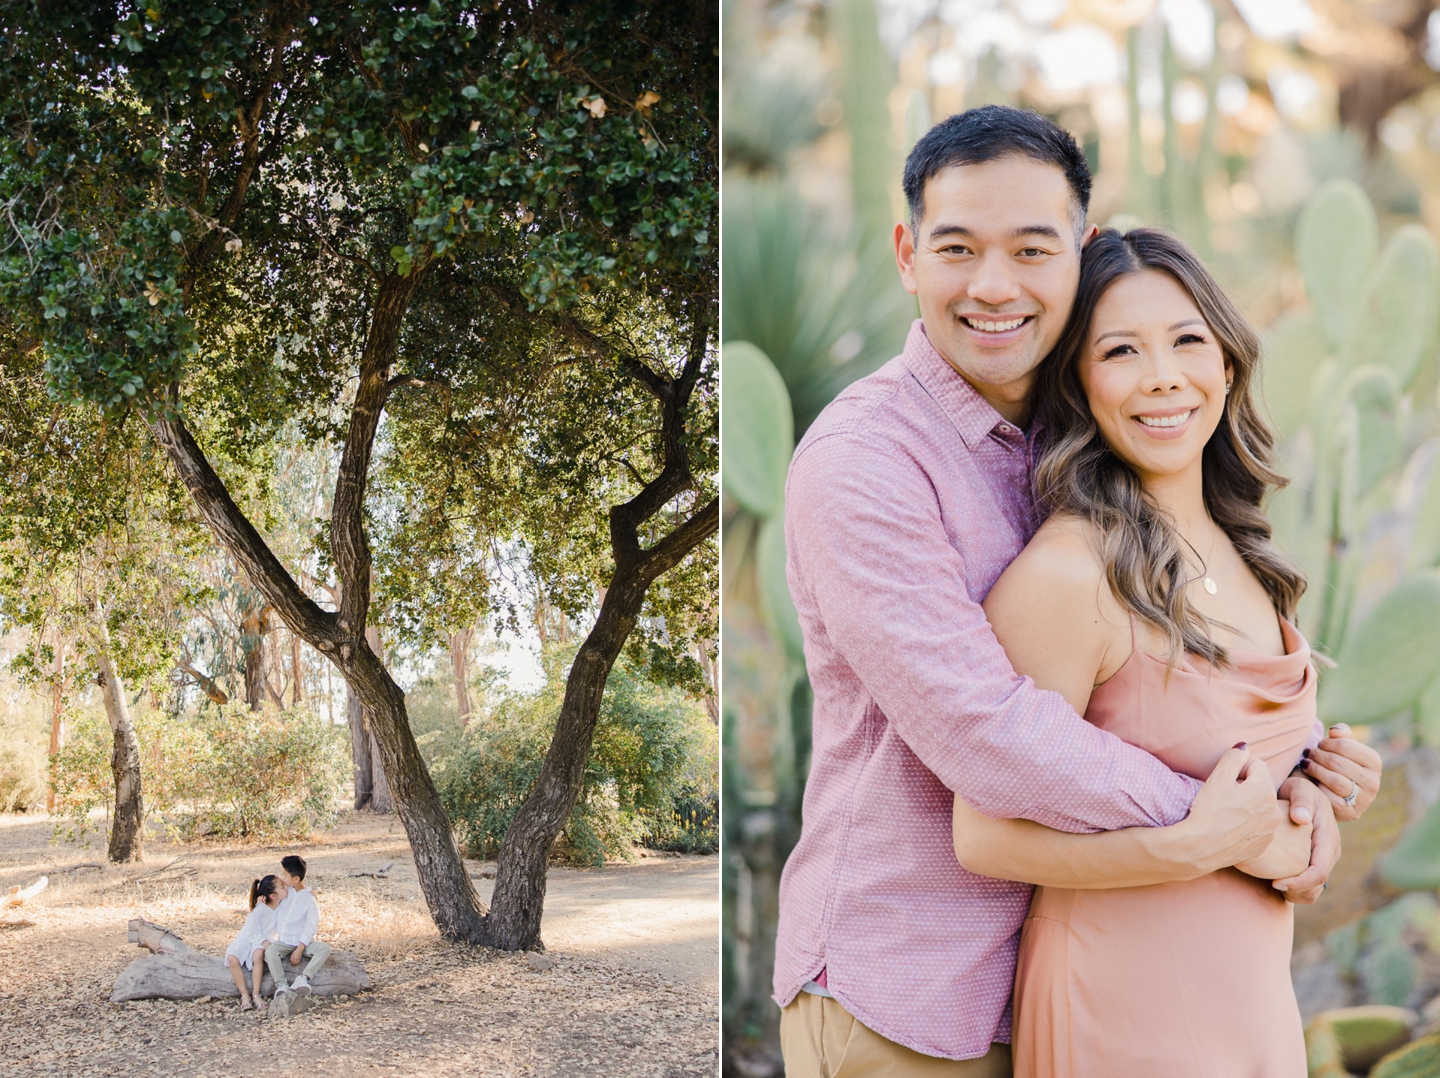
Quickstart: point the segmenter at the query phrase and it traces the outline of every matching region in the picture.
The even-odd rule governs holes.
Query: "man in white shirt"
[[[305,887],[306,861],[297,855],[288,855],[282,859],[279,876],[290,888],[289,893],[276,910],[278,940],[266,949],[265,958],[278,992],[292,991],[308,996],[312,990],[309,979],[327,960],[331,949],[326,943],[313,939],[319,924],[318,907],[312,891]],[[284,960],[288,955],[292,966],[298,967],[303,959],[310,959],[293,984],[287,984]]]

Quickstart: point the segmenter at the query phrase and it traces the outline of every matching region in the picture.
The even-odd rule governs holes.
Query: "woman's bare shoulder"
[[[1088,521],[1052,516],[998,580],[983,604],[994,633],[1019,673],[1030,676],[1038,686],[1060,692],[1082,714],[1091,691],[1129,643],[1128,625],[1123,616],[1118,618]]]
[[[1093,525],[1078,517],[1057,515],[1048,518],[1001,577],[1008,587],[1020,587],[1027,591],[1034,589],[1058,589],[1066,597],[1086,595],[1093,601],[1104,580],[1104,572],[1094,540]]]
[[[983,605],[992,621],[1027,626],[1028,632],[1041,622],[1060,634],[1081,631],[1107,638],[1114,634],[1117,644],[1129,643],[1128,620],[1115,598],[1107,580],[1091,523],[1081,518],[1056,515],[1047,520],[996,583]]]

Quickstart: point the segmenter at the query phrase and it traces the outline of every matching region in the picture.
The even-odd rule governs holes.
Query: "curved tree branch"
[[[321,609],[301,589],[233,499],[186,426],[173,408],[171,417],[150,417],[147,422],[154,437],[165,451],[211,530],[242,566],[253,583],[280,614],[288,627],[321,651],[329,651],[337,644],[336,616]],[[178,395],[172,390],[172,401]]]

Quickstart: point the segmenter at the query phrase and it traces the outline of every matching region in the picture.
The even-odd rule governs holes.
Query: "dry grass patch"
[[[322,936],[336,948],[356,952],[366,964],[375,989],[282,1022],[240,1013],[233,999],[198,1004],[161,1001],[114,1005],[106,1001],[115,976],[141,952],[125,941],[127,919],[140,916],[173,929],[197,950],[219,955],[243,921],[246,888],[253,877],[272,870],[289,847],[261,848],[219,844],[151,845],[144,866],[53,874],[51,886],[21,911],[34,926],[0,931],[0,1026],[0,1069],[7,1075],[123,1076],[162,1075],[219,1077],[270,1070],[281,1062],[319,1077],[393,1078],[403,1075],[470,1076],[629,1075],[662,1078],[713,1074],[717,1071],[718,999],[666,972],[604,954],[556,948],[554,969],[537,974],[525,957],[444,943],[426,914],[403,835],[394,819],[360,814],[302,847],[322,914]],[[40,870],[104,857],[84,848],[48,846],[49,826],[20,817],[0,817],[0,887],[33,880]],[[395,861],[389,880],[352,877]],[[136,878],[180,856],[186,859],[157,876]]]

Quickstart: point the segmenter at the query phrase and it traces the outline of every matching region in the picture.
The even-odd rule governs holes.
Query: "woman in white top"
[[[226,962],[240,994],[242,1011],[253,1009],[263,1010],[266,1006],[261,996],[261,985],[264,969],[263,957],[265,949],[276,937],[276,908],[287,895],[288,889],[275,875],[268,875],[263,878],[252,881],[249,900],[250,912],[239,934],[226,949]],[[253,995],[248,991],[242,968],[250,971],[253,984]]]

